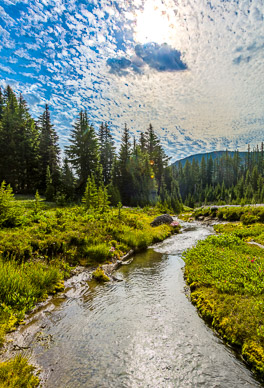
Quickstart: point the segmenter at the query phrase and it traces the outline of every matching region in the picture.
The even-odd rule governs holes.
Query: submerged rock
[[[161,225],[162,224],[171,224],[173,222],[173,218],[168,214],[164,214],[160,216],[159,216],[154,219],[154,221],[152,221],[150,225],[154,227],[157,226]]]

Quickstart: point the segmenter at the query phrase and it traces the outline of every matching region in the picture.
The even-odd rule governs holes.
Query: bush
[[[20,214],[19,209],[18,207],[14,205],[14,195],[12,189],[10,185],[6,186],[6,185],[5,181],[3,181],[0,188],[0,227],[13,227],[21,224],[21,218]]]
[[[259,217],[255,215],[247,213],[242,215],[241,220],[244,225],[249,225],[255,223],[257,223],[259,221]]]

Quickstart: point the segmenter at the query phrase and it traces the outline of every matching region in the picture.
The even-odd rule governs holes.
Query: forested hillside
[[[195,154],[176,161],[172,165],[177,167],[179,164],[180,162],[183,168],[188,160],[191,164],[194,158],[200,165],[203,157],[206,159],[212,157],[213,161],[214,159],[218,159],[221,157],[225,155],[226,151],[214,151],[212,152]],[[245,160],[247,155],[247,152],[239,152],[239,154],[242,164]],[[229,151],[228,149],[228,152],[229,156],[234,157],[235,151]]]
[[[246,155],[237,151],[232,154],[227,151],[221,156],[213,160],[212,155],[207,157],[203,156],[200,163],[193,157],[192,162],[187,159],[184,168],[180,162],[176,165],[171,166],[173,177],[179,182],[180,192],[183,200],[185,204],[192,207],[196,204],[211,203],[225,204],[226,203],[240,204],[249,203],[263,203],[264,199],[264,189],[263,185],[264,169],[264,147],[262,142],[260,149],[258,148],[251,150],[249,145]]]

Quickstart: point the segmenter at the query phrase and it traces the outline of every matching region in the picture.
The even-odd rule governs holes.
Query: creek
[[[44,386],[48,388],[120,388],[124,387],[195,388],[242,388],[262,387],[247,368],[204,322],[200,317],[186,295],[186,288],[182,270],[184,263],[181,257],[183,251],[213,233],[213,228],[195,222],[191,224],[182,221],[182,233],[175,235],[143,252],[136,255],[131,265],[124,265],[114,274],[120,281],[97,285],[92,281],[88,281],[76,292],[68,291],[66,299],[56,298],[52,301],[53,309],[47,308],[42,314],[41,331],[31,338],[30,345],[35,360],[45,371]]]

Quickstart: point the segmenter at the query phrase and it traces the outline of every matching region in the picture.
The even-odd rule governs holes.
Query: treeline
[[[226,203],[233,204],[260,203],[264,203],[264,146],[262,142],[260,147],[251,150],[249,145],[246,158],[241,158],[237,150],[232,157],[228,151],[222,156],[213,160],[211,156],[208,158],[203,157],[200,163],[194,159],[190,162],[188,159],[183,167],[180,163],[171,167],[174,178],[179,182],[180,192],[183,200],[186,205],[192,207],[198,204],[200,205],[209,203],[226,204]]]
[[[21,94],[18,98],[8,85],[4,91],[0,90],[0,182],[4,181],[12,187],[15,193],[35,194],[36,189],[50,201],[56,200],[61,203],[79,201],[91,185],[95,186],[93,190],[103,195],[107,203],[109,199],[112,205],[117,205],[120,201],[123,205],[136,206],[153,205],[159,203],[165,208],[170,208],[177,212],[181,210],[182,204],[177,181],[172,170],[168,168],[168,158],[163,149],[159,139],[155,133],[151,124],[147,130],[141,133],[139,139],[132,138],[126,125],[123,130],[120,148],[118,152],[109,127],[107,123],[102,123],[97,132],[89,121],[86,110],[80,112],[71,132],[69,145],[65,150],[65,156],[62,162],[60,158],[61,151],[58,144],[58,136],[51,119],[48,104],[41,116],[36,121],[31,117],[25,100]]]

